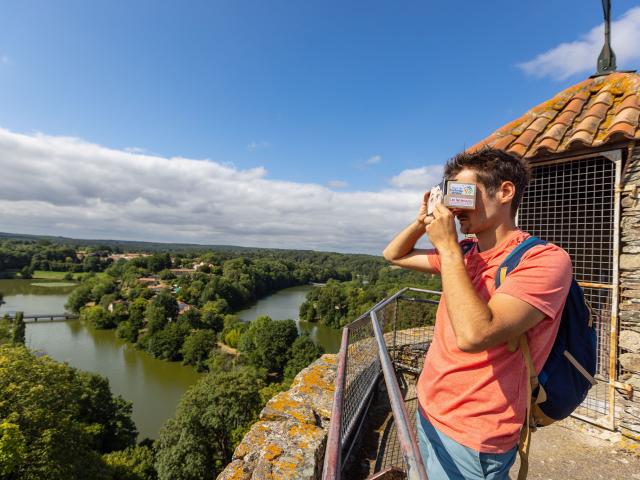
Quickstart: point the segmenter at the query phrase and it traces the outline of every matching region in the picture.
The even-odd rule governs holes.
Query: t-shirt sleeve
[[[552,244],[534,247],[524,254],[517,267],[510,272],[495,293],[501,293],[509,295],[524,301],[533,306],[549,317],[555,318],[563,307],[570,288],[572,277],[572,267],[569,255],[562,249]]]
[[[441,265],[439,255],[437,250],[435,249],[430,249],[428,250],[427,251],[427,258],[429,265],[436,273],[440,273],[441,269]]]

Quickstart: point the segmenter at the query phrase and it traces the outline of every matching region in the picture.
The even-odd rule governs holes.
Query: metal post
[[[410,480],[425,480],[428,478],[422,460],[416,440],[410,429],[408,415],[389,355],[385,345],[383,334],[382,334],[375,311],[371,311],[371,320],[379,351],[379,355],[390,401],[393,415],[397,430],[404,459],[407,465],[407,478]]]
[[[347,362],[349,330],[346,326],[343,330],[342,335],[339,359],[336,376],[334,398],[332,408],[329,432],[323,468],[322,480],[339,480],[341,469],[341,436],[343,405],[345,381],[345,371]]]
[[[615,385],[617,380],[618,334],[619,270],[620,228],[621,184],[622,160],[620,151],[617,151],[617,155],[609,156],[614,158],[615,168],[614,197],[613,242],[613,266],[612,284],[613,288],[612,293],[610,336],[609,381],[609,403],[610,409],[608,417],[608,426],[611,430],[615,430],[615,400],[616,396]]]

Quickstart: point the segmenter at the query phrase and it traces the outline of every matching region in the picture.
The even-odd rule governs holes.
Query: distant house
[[[140,284],[147,285],[151,285],[159,283],[159,279],[155,277],[142,277],[137,279]]]
[[[193,273],[196,272],[196,268],[175,268],[169,270],[176,276],[180,276]]]
[[[185,302],[179,301],[178,300],[179,314],[181,314],[191,309],[193,307]]]
[[[108,311],[112,314],[114,310],[116,305],[121,304],[126,305],[126,302],[123,300],[115,300],[117,301],[110,302],[108,306]]]
[[[113,254],[108,257],[110,259],[114,261],[115,262],[122,259],[127,261],[131,260],[135,258],[149,256],[149,254],[135,253],[125,253],[123,254]]]

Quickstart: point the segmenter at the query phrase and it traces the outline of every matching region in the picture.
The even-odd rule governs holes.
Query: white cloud
[[[366,160],[365,163],[367,165],[372,165],[379,164],[382,160],[382,156],[378,155],[374,155]]]
[[[394,187],[406,189],[416,189],[424,192],[442,180],[443,170],[443,166],[439,165],[434,165],[413,169],[408,169],[393,177],[390,182]]]
[[[19,134],[0,128],[0,231],[60,235],[79,238],[130,239],[158,241],[365,252],[379,254],[390,239],[411,220],[420,203],[421,195],[404,179],[407,171],[401,173],[393,183],[397,187],[378,191],[337,192],[318,184],[289,182],[269,179],[264,168],[238,169],[232,165],[214,161],[133,153],[88,143],[80,139],[36,134]]]
[[[327,186],[330,188],[336,189],[345,188],[349,186],[348,182],[340,180],[332,180],[327,183]]]
[[[266,148],[270,146],[269,142],[262,141],[262,142],[251,141],[247,146],[246,145],[247,150],[254,151],[254,150]]]
[[[143,154],[147,153],[147,150],[145,148],[137,147],[128,147],[124,149],[126,152],[136,154]]]
[[[558,80],[562,80],[579,73],[595,72],[597,67],[597,59],[604,43],[604,24],[601,24],[582,36],[576,41],[561,44],[539,55],[534,59],[517,65],[527,74],[538,77],[548,76]],[[634,7],[629,10],[618,20],[611,23],[611,37],[612,47],[616,55],[618,68],[631,67],[633,62],[640,60],[640,17],[640,7]]]
[[[0,54],[0,64],[8,65],[10,63],[10,59],[8,55],[4,54]]]

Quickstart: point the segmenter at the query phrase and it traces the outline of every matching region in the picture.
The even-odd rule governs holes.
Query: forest
[[[100,329],[114,329],[118,337],[162,360],[183,362],[204,373],[200,381],[187,391],[157,439],[136,443],[136,430],[131,417],[131,405],[111,393],[106,379],[28,352],[24,347],[24,327],[20,318],[0,320],[0,339],[3,371],[0,398],[0,458],[5,466],[1,478],[56,478],[75,479],[87,478],[82,472],[91,472],[91,478],[138,480],[192,480],[215,477],[228,463],[238,442],[258,417],[259,412],[273,395],[289,387],[294,376],[324,352],[306,336],[299,334],[294,320],[260,317],[249,323],[241,321],[234,313],[281,289],[312,282],[322,285],[310,291],[300,310],[300,318],[339,329],[382,299],[405,286],[439,289],[439,279],[390,267],[381,257],[318,252],[277,250],[215,251],[147,252],[130,260],[108,258],[114,252],[105,244],[96,250],[101,272],[89,271],[68,298],[67,309],[80,313],[80,319]],[[83,264],[78,255],[79,249],[60,244],[11,240],[0,245],[7,256],[5,269],[60,267],[56,262],[71,265]],[[430,324],[431,316],[419,320]]]

